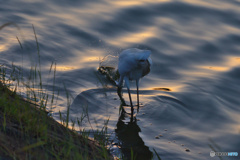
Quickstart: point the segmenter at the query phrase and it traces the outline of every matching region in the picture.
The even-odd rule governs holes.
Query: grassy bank
[[[36,42],[38,60],[38,64],[32,66],[27,77],[23,78],[22,68],[12,66],[10,73],[6,74],[6,69],[4,65],[0,65],[0,160],[17,159],[23,160],[30,159],[44,160],[53,159],[63,160],[100,159],[113,159],[103,144],[89,139],[86,134],[79,134],[73,129],[68,129],[69,115],[69,111],[67,114],[67,118],[62,117],[59,111],[62,124],[56,122],[53,118],[49,116],[46,110],[48,101],[51,101],[51,108],[54,100],[54,88],[53,90],[52,99],[43,88],[41,72],[40,53],[36,32],[33,25],[33,30]],[[25,93],[27,100],[24,99],[15,92],[19,89],[19,85],[22,85],[26,88]],[[0,27],[0,31],[7,26],[12,25],[16,27],[20,32],[20,28],[14,23],[6,23]],[[54,70],[53,81],[55,81],[56,64],[54,69],[52,63],[49,73]],[[20,47],[24,51],[23,45],[17,37]],[[9,78],[5,78],[7,74]],[[9,86],[13,86],[11,90]]]
[[[15,93],[9,90],[4,84],[0,83],[0,159],[69,159],[112,159],[105,147],[100,145],[95,142],[90,140],[86,137],[81,136],[74,131],[67,128],[57,122],[52,118],[47,115],[46,111],[40,109],[35,105],[25,101],[19,96]]]

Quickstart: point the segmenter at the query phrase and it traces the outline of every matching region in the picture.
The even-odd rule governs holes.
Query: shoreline
[[[59,123],[51,117],[48,116],[45,110],[39,108],[35,105],[26,101],[14,92],[10,91],[5,85],[0,82],[0,152],[0,159],[4,159],[8,160],[13,159],[113,159],[113,157],[105,147],[101,145],[96,141],[91,140],[87,137],[81,135],[75,131],[68,128]]]

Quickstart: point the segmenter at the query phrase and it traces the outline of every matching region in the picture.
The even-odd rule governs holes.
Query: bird
[[[121,52],[119,56],[118,63],[118,72],[120,76],[119,80],[117,84],[118,88],[118,93],[121,99],[121,97],[120,95],[123,83],[124,80],[128,91],[130,104],[131,106],[131,114],[133,117],[133,111],[134,111],[132,102],[130,90],[129,81],[134,80],[136,81],[137,93],[137,111],[139,111],[139,80],[150,72],[151,64],[152,66],[152,61],[150,57],[151,51],[149,50],[143,50],[135,48],[129,48],[131,49],[126,49]]]

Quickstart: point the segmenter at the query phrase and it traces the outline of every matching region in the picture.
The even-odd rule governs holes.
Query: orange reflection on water
[[[227,63],[229,66],[233,67],[240,66],[240,57],[229,57],[229,59]]]
[[[159,3],[170,2],[173,0],[146,0],[132,1],[128,1],[125,0],[121,1],[116,1],[112,2],[116,5],[121,6],[132,6],[144,4],[149,3]]]
[[[72,61],[71,65],[57,65],[56,68],[57,71],[67,71],[74,70],[79,68],[83,68],[87,66],[87,63],[92,62],[96,62],[96,65],[98,65],[100,61],[99,58],[100,57],[94,56],[84,56],[86,57],[81,57],[83,58],[79,59],[79,61]]]
[[[200,68],[212,70],[217,71],[226,71],[230,68],[227,67],[215,66],[201,66]]]
[[[79,55],[83,55],[84,53],[84,56],[74,57],[71,59],[69,59],[69,63],[65,65],[61,66],[59,66],[61,70],[62,71],[66,71],[71,70],[84,68],[91,67],[95,66],[95,67],[99,65],[100,61],[100,57],[102,55],[97,54],[95,54],[100,56],[93,56],[92,53],[94,53],[94,51],[88,51],[90,52],[83,53],[79,53]]]
[[[174,85],[170,84],[172,85],[167,84],[163,84],[163,87],[157,87],[149,88],[149,90],[155,90],[167,92],[178,92],[182,90],[183,87],[184,89],[184,85],[178,84],[172,84]],[[171,87],[166,87],[166,86],[170,86]]]
[[[124,6],[128,6],[139,5],[143,3],[139,1],[138,1],[114,1],[113,3],[116,5]]]
[[[0,45],[0,52],[7,50],[7,46],[3,45]]]
[[[114,40],[110,39],[108,43],[110,43],[112,45],[119,45],[117,46],[124,44],[129,45],[129,43],[138,43],[143,42],[149,38],[152,38],[156,36],[156,31],[158,30],[154,27],[150,27],[148,28],[143,31],[135,33],[129,33],[122,35],[124,36],[118,37],[118,38]]]
[[[59,71],[65,71],[74,70],[75,68],[71,66],[56,66],[56,70]]]
[[[100,62],[100,57],[98,56],[88,56],[81,58],[81,62],[85,63],[86,62]],[[98,55],[97,53],[96,55]]]
[[[227,71],[235,67],[240,66],[240,57],[228,57],[227,59],[226,57],[226,61],[222,64],[217,66],[200,66],[199,68],[211,70],[216,71]]]

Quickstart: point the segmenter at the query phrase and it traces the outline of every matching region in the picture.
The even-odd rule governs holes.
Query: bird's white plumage
[[[121,52],[119,56],[118,69],[120,75],[122,75],[132,71],[136,68],[138,67],[138,62],[141,60],[147,60],[149,57],[151,53],[151,51],[147,50],[142,50],[135,48],[130,48],[132,49],[127,49]]]
[[[146,75],[148,73],[142,73],[147,71],[146,70],[150,69],[150,67],[152,63],[152,61],[150,57],[151,51],[147,50],[142,50],[135,48],[129,48],[131,49],[127,49],[121,52],[119,56],[118,67],[118,71],[120,75],[120,79],[118,84],[122,85],[122,82],[125,77],[128,77],[128,79],[133,80],[138,80],[142,77]]]
[[[138,91],[139,79],[146,75],[150,72],[150,68],[152,64],[152,61],[150,57],[151,51],[147,50],[142,50],[135,48],[129,48],[131,49],[127,49],[121,52],[119,56],[118,67],[118,71],[120,75],[120,78],[118,83],[117,84],[120,89],[122,86],[123,80],[125,80],[125,83],[128,90],[129,96],[130,101],[132,109],[133,109],[130,92],[129,81],[130,80],[136,80],[137,89],[138,105],[139,108],[139,98]]]

